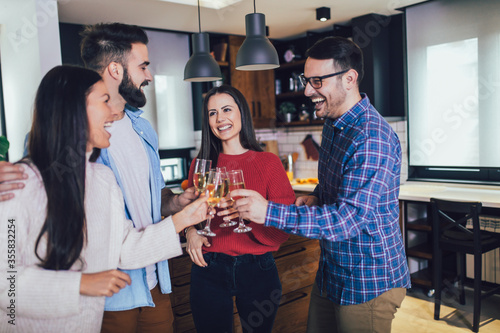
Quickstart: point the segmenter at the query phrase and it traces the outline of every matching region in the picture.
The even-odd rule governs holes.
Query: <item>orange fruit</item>
[[[182,181],[181,186],[182,189],[185,190],[188,188],[188,180],[186,179]]]

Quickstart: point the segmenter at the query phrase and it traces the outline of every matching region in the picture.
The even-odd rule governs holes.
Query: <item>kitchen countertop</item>
[[[479,185],[430,182],[409,181],[401,185],[399,197],[400,200],[407,200],[429,202],[432,197],[447,200],[470,201],[480,201],[484,207],[500,208],[500,186]],[[293,190],[299,192],[312,192],[317,184],[305,184],[291,183]]]
[[[292,188],[294,191],[301,192],[312,192],[315,188],[318,185],[316,184],[309,183],[305,184],[291,183]]]
[[[427,182],[410,181],[401,185],[399,197],[400,200],[408,200],[429,202],[430,198],[434,198],[446,200],[469,201],[480,201],[484,207],[500,208],[500,186],[477,185]]]

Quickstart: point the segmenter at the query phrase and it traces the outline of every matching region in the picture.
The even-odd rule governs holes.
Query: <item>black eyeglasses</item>
[[[318,89],[322,87],[322,81],[327,78],[328,78],[348,72],[348,70],[344,70],[339,72],[322,76],[318,76],[312,77],[309,78],[305,77],[303,73],[299,75],[299,79],[301,83],[305,88],[308,82],[313,88]]]

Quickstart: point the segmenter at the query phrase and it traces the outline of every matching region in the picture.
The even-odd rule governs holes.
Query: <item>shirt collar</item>
[[[357,103],[350,109],[337,119],[333,119],[327,118],[324,123],[328,126],[332,126],[335,130],[339,130],[341,131],[349,125],[353,123],[357,118],[369,108],[370,104],[369,99],[366,94],[362,93],[361,94],[362,99]]]
[[[143,111],[138,108],[132,106],[127,103],[125,106],[124,110],[130,118],[139,118],[144,111]]]

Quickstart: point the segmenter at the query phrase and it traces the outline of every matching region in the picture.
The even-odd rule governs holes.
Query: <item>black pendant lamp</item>
[[[193,53],[186,65],[184,71],[184,81],[197,82],[202,82],[222,80],[222,76],[220,68],[214,58],[210,55],[209,38],[208,33],[201,33],[200,5],[200,1],[198,0],[198,10],[199,32],[192,35],[191,38]]]
[[[246,38],[238,51],[236,59],[236,69],[249,71],[258,70],[264,70],[273,69],[279,67],[279,58],[276,50],[266,36],[265,15],[261,13],[256,13],[255,0],[254,1],[254,13],[248,14],[245,16],[246,28]]]

